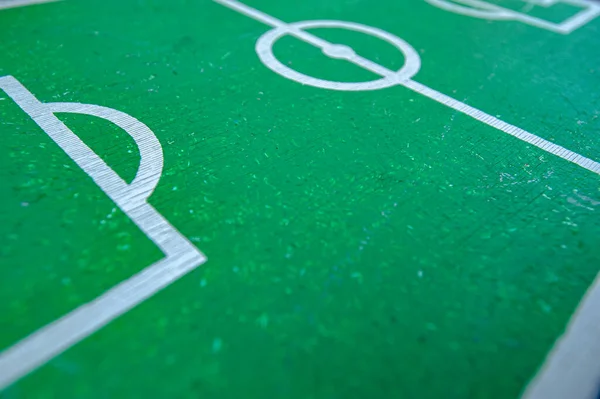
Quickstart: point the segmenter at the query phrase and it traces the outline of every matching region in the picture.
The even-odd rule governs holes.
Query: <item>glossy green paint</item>
[[[1,393],[3,398],[401,398],[516,398],[538,368],[597,272],[600,262],[599,177],[400,86],[371,92],[335,92],[301,85],[271,72],[257,57],[253,46],[268,27],[208,0],[144,1],[68,1],[0,11],[0,76],[13,75],[41,101],[69,101],[103,105],[128,113],[148,125],[162,143],[166,169],[150,203],[208,256],[209,262]],[[589,158],[599,157],[600,109],[600,19],[566,36],[511,21],[484,21],[446,12],[421,1],[316,0],[289,2],[258,0],[247,3],[287,22],[320,19],[353,21],[383,29],[408,41],[421,55],[422,68],[413,79]],[[0,347],[6,347],[161,258],[161,253],[11,99],[0,91],[0,251]],[[59,117],[126,180],[134,176],[140,154],[128,136],[105,121],[64,114]],[[303,73],[322,78],[347,81],[375,79],[372,74],[340,60],[331,60],[306,43],[287,36],[274,46],[279,59]],[[400,68],[404,59],[393,47],[357,32],[318,29],[312,33],[344,45],[389,68]]]

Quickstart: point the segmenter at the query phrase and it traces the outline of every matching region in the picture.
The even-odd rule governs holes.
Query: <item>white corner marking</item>
[[[163,162],[162,147],[152,131],[140,121],[120,111],[95,105],[72,103],[41,103],[19,82],[11,76],[0,77],[0,90],[4,90],[50,137],[106,194],[165,254],[164,258],[115,286],[91,302],[81,306],[23,339],[0,353],[0,389],[4,388],[101,328],[117,317],[134,307],[206,261],[206,257],[183,236],[159,213],[147,201],[157,184],[162,172]],[[57,117],[54,113],[73,113],[93,116],[112,122],[131,136],[138,146],[140,154],[140,163],[136,176],[130,184],[126,183],[95,153]]]

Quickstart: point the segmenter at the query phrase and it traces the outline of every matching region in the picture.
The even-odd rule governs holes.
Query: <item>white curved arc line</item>
[[[397,83],[451,108],[547,152],[595,173],[600,175],[600,167],[599,163],[517,127],[492,116],[484,112],[410,79],[398,79]],[[276,60],[274,56],[260,45],[262,38],[278,35],[281,31],[288,32],[300,31],[305,33],[297,38],[313,35],[277,20],[278,22],[276,28],[262,36],[257,43],[257,50],[259,57],[267,66],[272,66],[275,71],[285,76],[286,73],[294,76],[297,81],[316,86],[323,86],[336,90],[361,90],[360,83],[330,82],[308,76],[292,70]],[[353,63],[385,78],[393,79],[396,73],[356,54],[349,57],[343,57],[348,61]],[[260,22],[265,14],[233,0],[214,0],[251,17],[259,14]],[[337,27],[343,22],[339,21],[318,21],[326,26]],[[370,89],[379,88],[375,80]],[[346,23],[352,30],[352,23]],[[327,41],[325,46],[333,46]],[[381,30],[385,34],[390,34]]]
[[[84,170],[118,205],[127,200],[128,184],[120,177],[76,135],[61,121],[56,117],[47,105],[38,101],[27,89],[11,76],[0,77],[0,88],[4,90],[50,137],[57,144],[76,162],[79,167]]]
[[[600,348],[600,344],[597,337],[600,332],[600,324],[598,323],[597,310],[600,306],[600,273],[581,302],[576,312],[571,319],[567,330],[550,352],[542,369],[526,389],[523,399],[562,399],[574,397],[589,399],[593,399],[597,393],[599,381],[596,365]],[[600,174],[600,164],[595,161],[539,137],[441,93],[411,79],[398,83],[414,91],[512,136],[596,174]],[[579,0],[563,0],[563,2],[590,7],[587,11],[572,20],[557,26],[542,26],[560,33],[568,33],[600,14],[600,6]],[[255,16],[259,12],[234,0],[214,0],[259,21]],[[384,76],[392,71],[370,70]],[[554,0],[539,0],[552,5]],[[579,365],[571,369],[568,365]]]
[[[360,91],[381,89],[397,85],[415,75],[419,70],[421,65],[420,58],[416,50],[405,41],[382,30],[357,23],[331,20],[316,20],[310,21],[295,22],[285,27],[279,27],[270,30],[261,36],[256,43],[256,51],[263,64],[275,72],[289,79],[303,84],[321,88],[342,91]],[[273,54],[273,45],[277,40],[286,35],[295,35],[289,32],[302,32],[310,38],[315,36],[304,31],[312,28],[337,28],[346,29],[371,35],[387,42],[394,46],[404,55],[405,61],[404,65],[397,71],[392,71],[378,64],[359,55],[347,46],[340,46],[345,49],[339,53],[340,45],[332,44],[322,40],[325,44],[315,45],[327,56],[348,61],[381,77],[380,79],[364,82],[343,82],[327,81],[303,74],[281,63]],[[302,36],[298,35],[299,40],[305,40]]]
[[[164,162],[163,160],[162,147],[160,143],[152,131],[144,124],[135,118],[123,112],[102,106],[88,104],[74,103],[45,103],[44,105],[50,112],[57,113],[72,113],[92,116],[107,120],[119,127],[129,135],[135,142],[139,150],[140,156],[140,163],[134,180],[128,184],[130,191],[138,193],[135,197],[139,199],[144,198],[148,198],[154,190],[161,176]]]
[[[364,33],[366,28],[370,29],[370,34],[374,34],[375,36],[392,43],[392,40],[390,40],[391,34],[378,28],[372,27],[368,27],[364,25],[352,22],[329,20],[318,20],[320,27],[327,28],[340,28],[341,25],[346,29],[357,32]],[[389,77],[396,74],[396,72],[389,69],[361,56],[355,52],[349,57],[342,57],[346,60],[373,73],[377,74],[383,77]],[[420,60],[417,55],[414,57],[405,57],[409,60],[407,61],[416,63],[416,65],[410,65],[410,71],[407,75],[413,75],[417,73],[420,68]],[[311,36],[317,37],[300,29],[292,29],[295,31],[299,31]],[[326,42],[328,48],[333,47],[332,43]],[[326,50],[325,46],[320,46],[321,50]],[[299,35],[298,39],[303,39]]]
[[[0,390],[8,386],[93,333],[205,262],[207,258],[182,235],[158,212],[146,201],[160,178],[163,163],[161,145],[149,128],[134,118],[122,112],[99,106],[74,103],[41,103],[19,82],[11,76],[0,77],[0,90],[4,90],[49,136],[115,203],[166,256],[162,259],[148,266],[138,273],[110,289],[92,301],[79,307],[55,321],[43,327],[0,353]],[[54,112],[86,114],[109,120],[127,132],[140,148],[141,162],[135,180],[130,184],[125,183],[113,170],[61,121],[55,116]]]

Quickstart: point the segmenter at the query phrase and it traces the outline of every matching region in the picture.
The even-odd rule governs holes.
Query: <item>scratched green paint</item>
[[[75,101],[112,107],[140,119],[153,130],[164,147],[165,171],[150,203],[209,257],[208,263],[3,392],[5,398],[197,398],[515,398],[534,373],[594,277],[599,263],[598,177],[399,86],[373,92],[343,93],[302,86],[276,75],[261,64],[254,51],[255,40],[269,28],[210,1],[67,1],[0,12],[0,75],[13,75],[42,101]],[[419,52],[423,65],[415,80],[593,159],[598,153],[600,93],[599,19],[567,36],[512,22],[488,22],[445,12],[422,1],[317,0],[290,2],[255,0],[250,4],[287,22],[318,19],[348,20],[377,27],[404,38]],[[0,103],[1,226],[0,291],[0,346],[4,348],[162,257],[158,250],[3,92]],[[59,116],[125,179],[133,177],[139,153],[127,136],[107,123],[80,116]],[[298,39],[284,38],[274,47],[277,57],[301,72],[328,79],[368,80],[376,77],[342,61],[329,59]],[[393,47],[357,33],[320,29],[313,32],[330,40],[352,46],[363,55],[390,68],[399,68],[403,58]]]

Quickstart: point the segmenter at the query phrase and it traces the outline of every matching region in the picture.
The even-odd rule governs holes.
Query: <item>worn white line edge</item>
[[[600,163],[551,142],[518,127],[507,123],[497,118],[439,92],[413,80],[409,80],[401,83],[404,86],[427,97],[475,119],[487,125],[521,140],[542,150],[579,166],[600,176]]]
[[[11,384],[104,326],[206,261],[206,257],[183,236],[147,202],[161,176],[163,164],[162,147],[152,131],[144,124],[127,114],[110,108],[87,104],[71,103],[41,103],[18,81],[12,76],[0,77],[0,90],[4,90],[22,110],[30,116],[49,136],[110,198],[161,250],[166,256],[106,292],[91,302],[83,305],[37,331],[0,353],[0,390]],[[57,117],[54,113],[74,113],[98,117],[114,123],[132,137],[139,149],[140,155],[140,164],[135,177],[131,183],[126,183],[115,172]]]
[[[398,76],[398,72],[392,71],[382,66],[378,65],[359,56],[355,53],[340,57],[376,74],[389,79],[396,79],[396,83],[471,117],[500,131],[510,135],[553,155],[575,164],[596,174],[600,175],[600,163],[553,143],[525,130],[501,120],[482,111],[446,95],[425,85],[402,76]],[[216,2],[265,24],[276,27],[276,31],[283,30],[318,47],[325,49],[333,47],[331,43],[321,39],[315,39],[313,34],[307,33],[299,34],[300,29],[296,28],[297,24],[286,24],[281,21],[262,12],[252,8],[235,0],[213,0]],[[308,84],[312,86],[336,90],[336,87],[324,87],[319,79],[312,79],[302,74],[296,74],[297,78],[292,79],[304,84]],[[410,77],[419,71],[420,63],[417,52],[411,52],[408,57],[405,53],[406,64],[412,64]],[[256,47],[260,59],[264,62],[266,50]],[[336,21],[320,21],[325,26]],[[271,67],[267,62],[268,67],[277,72],[278,68]],[[346,26],[341,20],[336,22],[342,26]],[[334,82],[340,84],[341,88],[347,87],[341,82]],[[346,24],[350,30],[353,24]]]
[[[563,335],[557,340],[538,373],[525,389],[522,399],[597,399],[600,391],[600,274],[598,274],[594,282],[585,295],[571,319]]]
[[[119,316],[123,314],[205,262],[206,258],[194,253],[184,253],[167,257],[155,263],[106,292],[94,300],[75,309],[61,318],[42,328],[1,353],[0,358],[0,389],[6,387],[103,327]]]
[[[5,1],[0,1],[0,10],[5,9],[21,7],[38,4],[62,1],[60,0],[3,0]]]
[[[530,3],[548,7],[561,2],[582,8],[579,12],[560,23],[551,22],[512,10],[480,0],[424,0],[430,4],[444,10],[471,17],[489,20],[510,20],[519,21],[526,24],[557,33],[564,34],[568,34],[581,27],[600,15],[600,6],[589,1],[577,0],[535,0]]]
[[[523,399],[594,399],[600,384],[600,340],[600,274],[586,293],[580,305],[571,318],[565,333],[557,342],[547,356],[542,368],[526,388]],[[596,162],[541,138],[443,94],[413,80],[401,80],[397,83],[430,98],[539,148],[588,170],[596,174],[600,174],[600,164]],[[236,0],[212,0],[218,3],[268,25],[280,29],[287,24],[260,11],[254,9]],[[591,8],[597,16],[598,6],[589,2],[581,2]],[[564,0],[569,3],[581,3],[577,0]],[[291,34],[301,38],[293,28]],[[369,64],[359,65],[369,70]],[[380,68],[371,72],[381,74]],[[348,59],[348,61],[357,63],[355,59]]]

